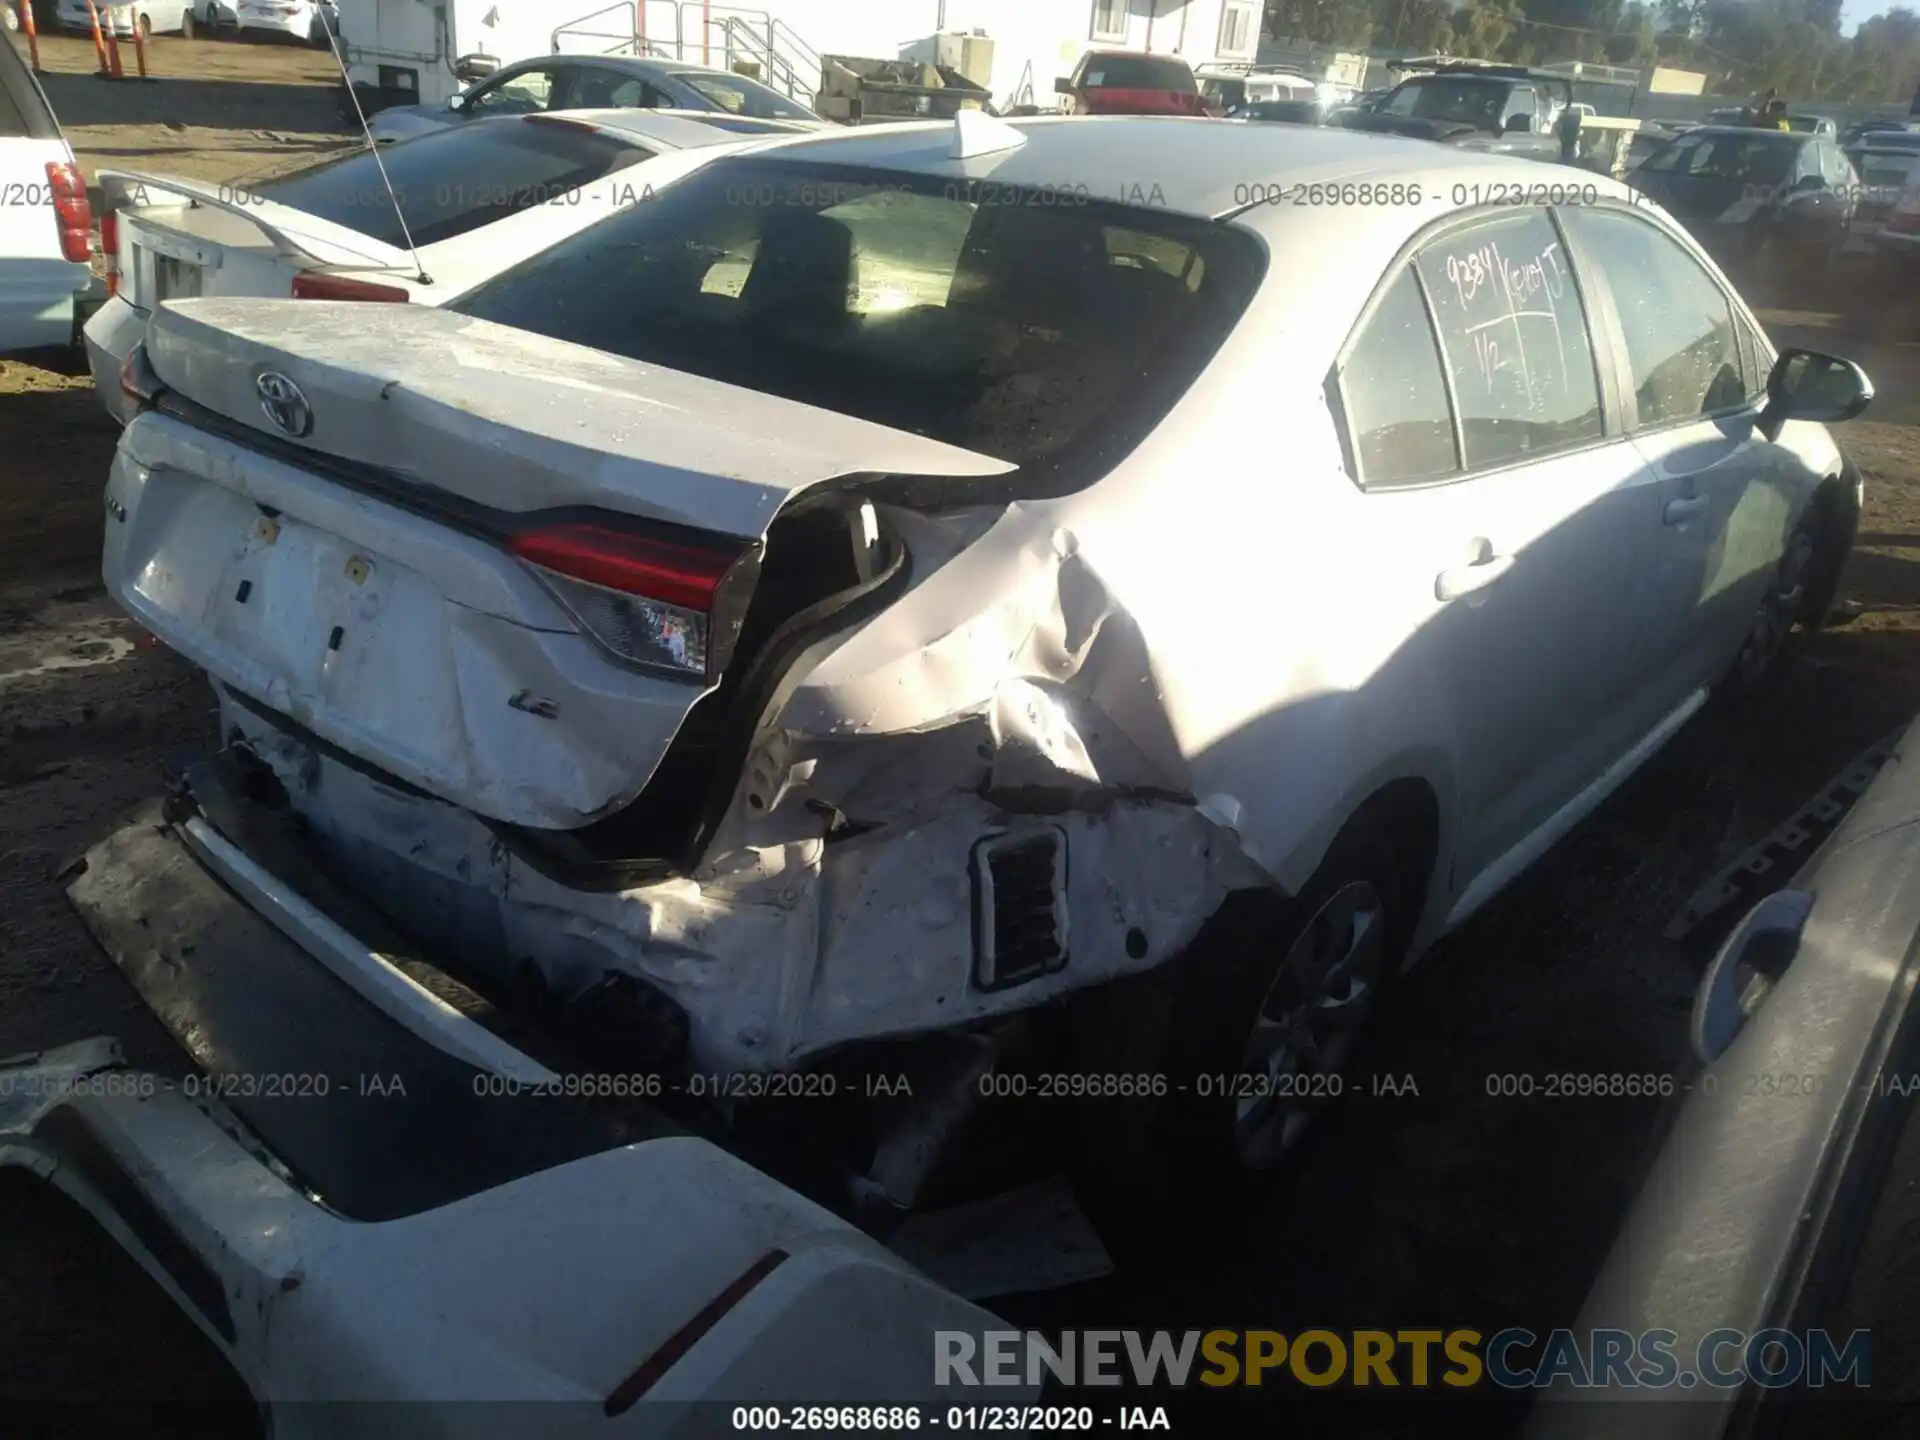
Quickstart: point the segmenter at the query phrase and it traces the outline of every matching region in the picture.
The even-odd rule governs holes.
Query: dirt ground
[[[1210,1262],[1232,1257],[1233,1285],[1148,1297],[1116,1285],[1078,1295],[1073,1308],[1105,1325],[1469,1325],[1487,1332],[1515,1322],[1541,1330],[1570,1320],[1644,1166],[1657,1102],[1491,1099],[1486,1078],[1506,1073],[1669,1073],[1679,1066],[1699,956],[1661,939],[1663,928],[1697,887],[1793,812],[1860,750],[1920,711],[1920,348],[1863,341],[1876,297],[1861,296],[1848,312],[1763,310],[1776,342],[1810,344],[1860,358],[1880,387],[1871,418],[1845,427],[1843,442],[1868,476],[1866,522],[1843,592],[1863,608],[1854,624],[1813,637],[1802,660],[1745,717],[1704,716],[1553,854],[1410,976],[1389,1004],[1362,1068],[1412,1079],[1414,1092],[1346,1106],[1289,1194],[1244,1230],[1169,1238]],[[153,791],[163,758],[206,737],[210,694],[174,655],[151,646],[107,604],[99,579],[100,494],[116,435],[82,379],[40,366],[0,360],[0,1055],[109,1031],[145,1063],[172,1064],[171,1048],[68,911],[53,875],[118,813]],[[116,1393],[202,1405],[176,1413],[201,1436],[250,1423],[246,1403],[204,1347],[110,1247],[88,1243],[88,1225],[17,1185],[0,1191],[0,1399]],[[235,181],[289,167],[342,143],[325,56],[293,47],[163,39],[153,48],[157,85],[113,86],[88,78],[90,48],[56,38],[45,42],[51,92],[88,171],[119,164]],[[154,1434],[157,1412],[141,1412],[139,1434]]]

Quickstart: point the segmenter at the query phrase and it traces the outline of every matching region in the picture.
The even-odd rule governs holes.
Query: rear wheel
[[[1346,1067],[1410,939],[1413,889],[1382,829],[1363,814],[1337,838],[1314,878],[1291,904],[1250,893],[1232,898],[1184,956],[1131,992],[1119,986],[1089,998],[1074,1020],[1078,1064],[1090,1073],[1141,1073],[1164,1078],[1166,1094],[1134,1101],[1091,1101],[1079,1126],[1081,1198],[1118,1259],[1148,1264],[1163,1250],[1167,1224],[1255,1202],[1271,1183],[1296,1165],[1320,1115],[1348,1089]]]

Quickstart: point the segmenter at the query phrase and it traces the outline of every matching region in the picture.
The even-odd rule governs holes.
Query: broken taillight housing
[[[746,547],[716,538],[710,543],[663,539],[603,524],[577,521],[531,528],[508,538],[508,550],[537,571],[556,596],[599,643],[624,661],[689,679],[705,679],[709,674],[713,637],[713,614],[719,589]]]

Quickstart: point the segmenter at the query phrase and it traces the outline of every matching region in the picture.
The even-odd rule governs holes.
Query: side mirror
[[[1073,91],[1070,77],[1056,77],[1053,84],[1054,93],[1058,95],[1071,95]]]
[[[1787,420],[1833,424],[1853,419],[1865,411],[1875,396],[1874,386],[1864,371],[1854,362],[1803,349],[1792,348],[1782,351],[1768,379],[1766,403],[1759,418],[1759,427],[1769,442],[1777,442]]]
[[[1533,118],[1525,114],[1516,114],[1507,118],[1503,126],[1503,132],[1508,134],[1519,133],[1533,133]]]

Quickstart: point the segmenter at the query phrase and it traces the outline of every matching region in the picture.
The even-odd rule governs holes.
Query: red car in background
[[[1056,79],[1055,92],[1063,97],[1062,112],[1075,115],[1154,114],[1199,116],[1208,113],[1191,67],[1177,56],[1118,50],[1090,50],[1083,55],[1070,77]]]

